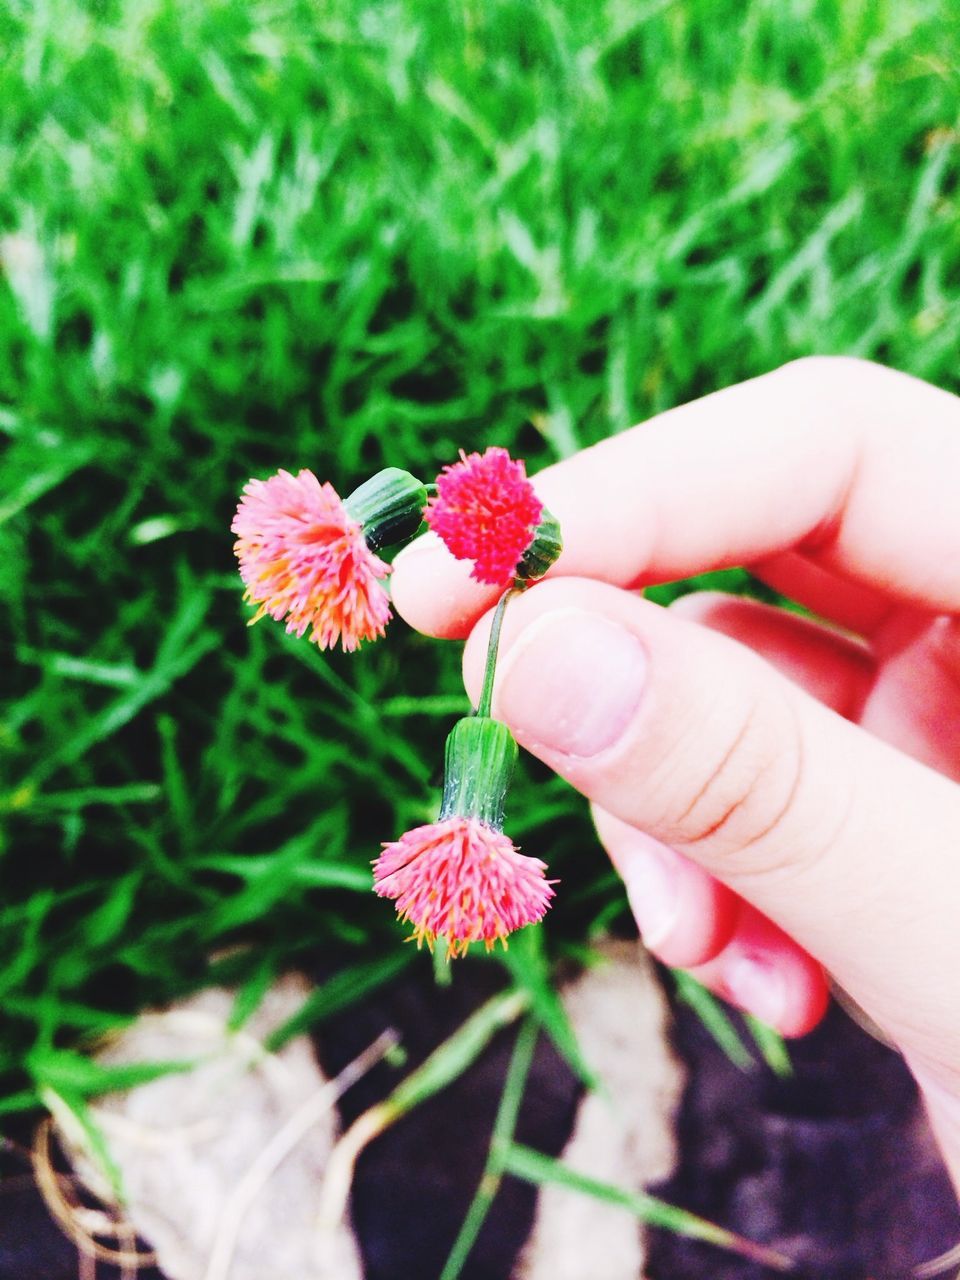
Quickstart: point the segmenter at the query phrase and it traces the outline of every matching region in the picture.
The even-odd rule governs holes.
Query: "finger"
[[[704,963],[717,955],[731,938],[739,904],[733,893],[708,873],[672,849],[594,805],[592,814],[601,841],[623,880],[633,915],[645,946],[667,965],[686,968]]]
[[[875,676],[875,664],[868,649],[863,643],[803,617],[752,600],[716,592],[698,592],[675,600],[670,612],[722,633],[748,647],[819,701],[847,718],[857,718]]]
[[[827,985],[821,966],[804,953],[788,936],[701,868],[663,844],[594,806],[594,819],[599,836],[624,882],[630,905],[645,947],[667,965],[692,971],[710,989],[787,1035],[805,1034],[820,1019],[827,1006]]]
[[[691,970],[694,976],[716,994],[789,1037],[805,1035],[822,1019],[829,1001],[829,989],[823,968],[780,929],[748,904],[743,902],[732,936],[726,946],[707,963]]]
[[[750,565],[751,572],[770,587],[821,617],[864,637],[872,635],[889,617],[898,606],[885,591],[843,578],[815,563],[811,556],[787,550]]]
[[[493,605],[502,591],[478,583],[471,578],[472,563],[452,557],[436,534],[428,532],[417,539],[395,557],[389,582],[392,601],[397,611],[410,625],[427,634],[446,639],[462,639],[485,609]]]
[[[960,400],[927,384],[872,364],[839,358],[808,359],[675,409],[538,474],[536,490],[562,524],[565,550],[550,574],[589,577],[624,586],[675,579],[710,569],[759,562],[791,549],[814,554],[820,565],[842,576],[923,607],[945,611],[960,609],[960,579],[954,569],[954,550],[960,541],[960,505],[954,499],[960,470]],[[431,634],[462,636],[497,594],[477,586],[433,540],[398,556],[392,583],[397,610],[414,626]]]
[[[878,741],[814,701],[740,645],[606,584],[577,580],[543,582],[507,608],[493,711],[509,724],[521,743],[608,812],[682,853],[744,897],[828,968],[873,1018],[903,1045],[960,1062],[960,991],[953,977],[960,963],[960,879],[953,834],[960,824],[960,791],[954,784]],[[472,635],[464,653],[468,689],[477,694],[487,622]]]
[[[960,1095],[949,1075],[930,1067],[927,1062],[906,1054],[906,1062],[920,1085],[934,1132],[940,1142],[955,1188],[960,1196]]]
[[[931,619],[898,619],[901,625],[883,627],[876,638],[882,661],[877,675],[859,712],[859,723],[872,733],[954,780],[960,781],[960,619],[943,617]]]
[[[594,806],[594,819],[600,838],[622,878],[643,944],[666,965],[691,970],[708,988],[787,1035],[805,1034],[820,1020],[827,1006],[828,990],[822,968],[784,933],[708,873],[667,846]]]

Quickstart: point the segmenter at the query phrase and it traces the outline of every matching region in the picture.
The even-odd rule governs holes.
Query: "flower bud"
[[[503,828],[504,804],[518,755],[517,745],[506,725],[488,716],[470,716],[457,721],[446,742],[444,786],[439,822],[453,816],[472,817],[497,831]]]
[[[422,522],[427,496],[426,488],[418,479],[408,472],[395,467],[389,467],[380,471],[353,491],[343,502],[348,515],[361,525],[367,546],[373,551],[408,540],[416,533]]]
[[[537,526],[533,540],[521,558],[516,571],[516,578],[522,580],[535,580],[541,578],[560,555],[563,545],[562,535],[559,522],[548,509],[543,508],[541,519]]]

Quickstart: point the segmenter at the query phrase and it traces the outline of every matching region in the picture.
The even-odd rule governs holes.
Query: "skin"
[[[864,361],[816,356],[671,411],[542,472],[533,483],[564,529],[565,551],[546,579],[510,604],[506,614],[493,708],[522,744],[591,799],[600,839],[624,879],[641,933],[653,952],[792,1036],[810,1030],[825,1011],[828,972],[899,1047],[921,1085],[954,1182],[960,1182],[960,400],[922,382]],[[483,588],[430,534],[398,557],[391,583],[395,606],[411,625],[434,636],[465,639],[466,689],[477,698],[495,589]],[[820,622],[732,597],[703,592],[664,610],[641,598],[642,586],[739,564],[814,613]]]

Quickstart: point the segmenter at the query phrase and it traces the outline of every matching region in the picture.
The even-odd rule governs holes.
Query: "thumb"
[[[560,579],[544,582],[511,602],[506,614],[492,710],[512,727],[518,741],[605,810],[673,847],[721,880],[787,931],[832,973],[901,1047],[959,1089],[960,1028],[960,930],[960,869],[955,840],[960,824],[960,787],[879,741],[815,701],[745,647],[621,590],[595,581]],[[489,621],[474,630],[465,653],[465,681],[474,697],[479,690]]]

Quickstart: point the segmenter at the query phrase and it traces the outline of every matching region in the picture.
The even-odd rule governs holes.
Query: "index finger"
[[[898,601],[937,611],[960,610],[960,576],[955,568],[960,532],[960,399],[915,378],[863,361],[841,357],[811,357],[672,410],[545,470],[532,479],[538,494],[560,521],[565,547],[550,575],[577,575],[629,588],[758,561],[795,549],[815,556],[818,563],[852,581],[881,590]],[[470,564],[454,560],[432,534],[398,556],[391,584],[396,607],[411,625],[431,635],[462,638],[499,594],[470,580]]]

